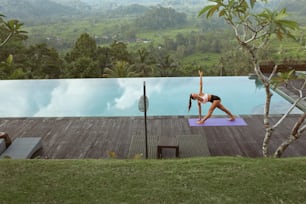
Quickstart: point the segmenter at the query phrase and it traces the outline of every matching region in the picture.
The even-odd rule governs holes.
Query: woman
[[[203,72],[199,70],[200,80],[200,90],[199,94],[195,93],[190,94],[188,112],[190,109],[192,104],[192,100],[197,100],[198,104],[199,114],[199,121],[196,123],[201,124],[203,124],[207,119],[211,117],[213,112],[216,109],[214,108],[218,108],[223,111],[228,115],[230,119],[228,120],[232,121],[236,119],[235,118],[230,111],[225,108],[221,103],[221,98],[215,95],[207,94],[208,93],[203,93],[202,88],[203,84],[202,79]],[[206,116],[202,118],[201,113],[201,106],[202,102],[204,104],[207,102],[211,102],[211,105]]]

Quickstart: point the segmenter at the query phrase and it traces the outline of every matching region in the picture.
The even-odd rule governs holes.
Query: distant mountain
[[[181,12],[195,13],[206,5],[207,5],[208,0],[114,0],[44,0],[0,0],[0,12],[7,16],[9,18],[15,18],[19,19],[23,22],[29,24],[54,21],[54,22],[60,18],[66,18],[68,21],[71,16],[76,18],[93,16],[105,14],[118,16],[122,10],[124,14],[130,15],[138,15],[145,11],[145,7],[157,6],[158,5],[165,7],[170,7]],[[133,14],[133,9],[135,9],[135,13]]]
[[[113,16],[120,17],[120,15],[125,16],[134,16],[141,15],[148,7],[159,5],[165,7],[170,7],[180,12],[190,13],[196,15],[198,11],[204,7],[210,1],[206,0],[0,0],[0,13],[6,15],[8,19],[16,18],[29,25],[34,24],[38,24],[52,22],[57,22],[64,19],[67,20],[75,19],[106,14],[108,16]],[[268,4],[269,8],[287,8],[288,12],[293,13],[293,17],[301,22],[304,22],[306,0],[270,0]],[[266,7],[268,5],[264,4],[262,5]]]
[[[120,6],[136,4],[143,5],[153,5],[160,4],[165,0],[115,0],[117,1],[111,0],[80,0],[80,1],[92,6],[96,6],[98,5],[100,6],[112,4],[113,5]]]
[[[177,8],[181,8],[185,7],[187,9],[192,7],[196,7],[203,6],[207,4],[208,0],[115,0],[117,1],[111,0],[78,0],[85,3],[95,8],[114,9],[123,6],[135,5],[136,4],[144,6],[154,6],[159,5],[167,7],[171,7],[175,9]]]
[[[97,13],[106,12],[109,16],[109,12],[114,13],[111,11],[117,12],[119,8],[121,10],[125,7],[129,7],[128,9],[133,7],[137,7],[134,5],[138,5],[141,7],[161,6],[166,7],[170,7],[181,12],[187,12],[191,10],[199,10],[207,4],[208,0],[115,0],[117,1],[111,0],[49,0],[57,3],[77,9],[81,8],[82,9],[86,8],[89,13]],[[140,12],[136,10],[136,15]],[[117,16],[118,14],[114,15]]]
[[[108,13],[113,17],[128,16],[132,16],[136,17],[137,16],[141,16],[145,14],[149,9],[149,7],[137,4],[132,4],[134,5],[119,6],[118,8],[114,9]]]
[[[86,8],[88,10],[101,10],[103,11],[116,9],[119,7],[125,6],[136,5],[135,4],[143,6],[150,6],[160,4],[163,0],[115,0],[117,1],[111,0],[49,0],[51,1],[65,6],[74,8],[78,9],[82,9]]]
[[[50,0],[1,0],[0,9],[0,13],[4,14],[6,17],[11,19],[14,18],[20,19],[23,22],[39,21],[43,21],[49,19],[56,18],[64,16],[76,15],[79,11],[75,8],[60,4]]]
[[[278,3],[278,7],[282,8],[286,8],[288,12],[294,12],[302,15],[306,15],[305,11],[306,5],[306,0],[283,0]]]
[[[89,2],[84,1],[80,0],[51,0],[49,1],[54,2],[58,4],[62,5],[66,7],[72,8],[78,10],[90,10],[93,8],[91,7],[97,4],[92,4]]]

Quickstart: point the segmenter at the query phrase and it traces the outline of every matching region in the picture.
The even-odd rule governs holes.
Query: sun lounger
[[[5,140],[4,139],[0,139],[0,154],[5,151],[6,147]]]
[[[1,154],[0,158],[4,158],[21,159],[30,159],[33,155],[36,152],[42,148],[42,142],[40,137],[25,137],[23,138],[16,138],[8,148]]]

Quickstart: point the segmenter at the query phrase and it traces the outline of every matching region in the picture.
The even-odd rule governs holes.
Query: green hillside
[[[92,38],[100,52],[93,58],[95,70],[90,77],[100,77],[106,67],[112,65],[112,59],[121,60],[127,60],[137,74],[144,68],[140,61],[139,51],[145,49],[147,53],[145,64],[147,65],[146,69],[150,69],[150,76],[170,75],[175,76],[191,76],[195,69],[204,68],[209,75],[247,75],[253,70],[248,59],[243,50],[239,49],[232,30],[222,19],[215,17],[206,20],[205,16],[198,17],[196,11],[191,12],[187,9],[182,11],[167,7],[158,6],[148,7],[136,4],[125,6],[116,6],[107,12],[97,9],[89,9],[85,7],[81,10],[63,6],[59,3],[55,3],[50,0],[46,1],[44,6],[39,6],[39,0],[26,0],[22,3],[16,3],[16,8],[24,7],[20,15],[28,11],[30,15],[25,18],[31,21],[26,21],[23,27],[28,33],[28,38],[22,45],[29,47],[38,45],[37,50],[43,44],[55,49],[60,56],[62,63],[55,66],[60,74],[56,77],[68,77],[71,67],[84,67],[84,61],[79,61],[76,65],[67,60],[67,54],[71,53],[80,36],[87,34]],[[260,53],[263,61],[294,62],[301,62],[306,60],[304,55],[306,42],[303,25],[302,29],[295,34],[297,41],[287,39],[274,41]],[[9,69],[5,70],[4,78],[25,78],[30,77],[39,78],[43,76],[27,76],[28,68],[39,70],[45,68],[40,64],[29,61],[25,66],[23,53],[11,52],[9,46],[1,58],[6,61],[8,54],[14,54],[16,65],[16,72]],[[119,42],[124,44],[126,56],[113,56],[102,53],[111,50],[114,42]],[[301,12],[300,8],[290,5],[285,0],[278,3],[271,1],[270,7],[288,6],[289,18],[294,14]],[[159,71],[171,67],[171,73],[164,74]],[[178,1],[181,6],[193,1]],[[6,9],[11,5],[11,1],[5,0]],[[304,22],[305,16],[299,15],[299,21]],[[112,50],[111,53],[115,53],[119,50]],[[50,73],[46,75],[41,74],[45,77],[49,77]],[[168,4],[176,2],[168,0]],[[58,13],[54,12],[58,7]]]

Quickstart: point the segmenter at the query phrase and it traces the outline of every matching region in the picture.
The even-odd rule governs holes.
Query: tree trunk
[[[257,61],[254,59],[255,68],[255,72],[263,84],[265,88],[266,96],[266,101],[264,109],[264,124],[266,131],[262,146],[262,152],[264,157],[268,157],[268,153],[270,138],[271,140],[272,134],[274,129],[270,127],[269,117],[270,111],[270,106],[272,94],[270,88],[270,83],[268,78],[261,72],[260,67]]]
[[[266,99],[264,111],[264,125],[267,129],[270,125],[269,120],[270,108],[271,98],[273,94],[271,92],[270,87],[270,83],[268,82],[264,82],[265,89],[266,95]]]
[[[268,127],[267,129],[266,127],[266,131],[262,146],[262,152],[264,157],[268,157],[268,153],[270,140],[272,136],[273,130],[273,129]]]
[[[291,134],[288,138],[288,139],[283,142],[277,149],[274,154],[274,157],[280,157],[287,148],[287,147],[301,136],[302,132],[306,129],[306,125],[305,125],[301,128],[300,128],[304,121],[306,117],[306,111],[299,119],[295,124],[291,132]]]
[[[270,128],[269,115],[270,110],[270,106],[272,94],[270,90],[270,84],[266,82],[264,84],[266,92],[266,101],[264,111],[264,127],[265,125],[266,132],[262,147],[263,152],[263,156],[266,157],[268,156],[268,150],[270,139],[272,135],[272,133],[274,129],[272,128]]]

